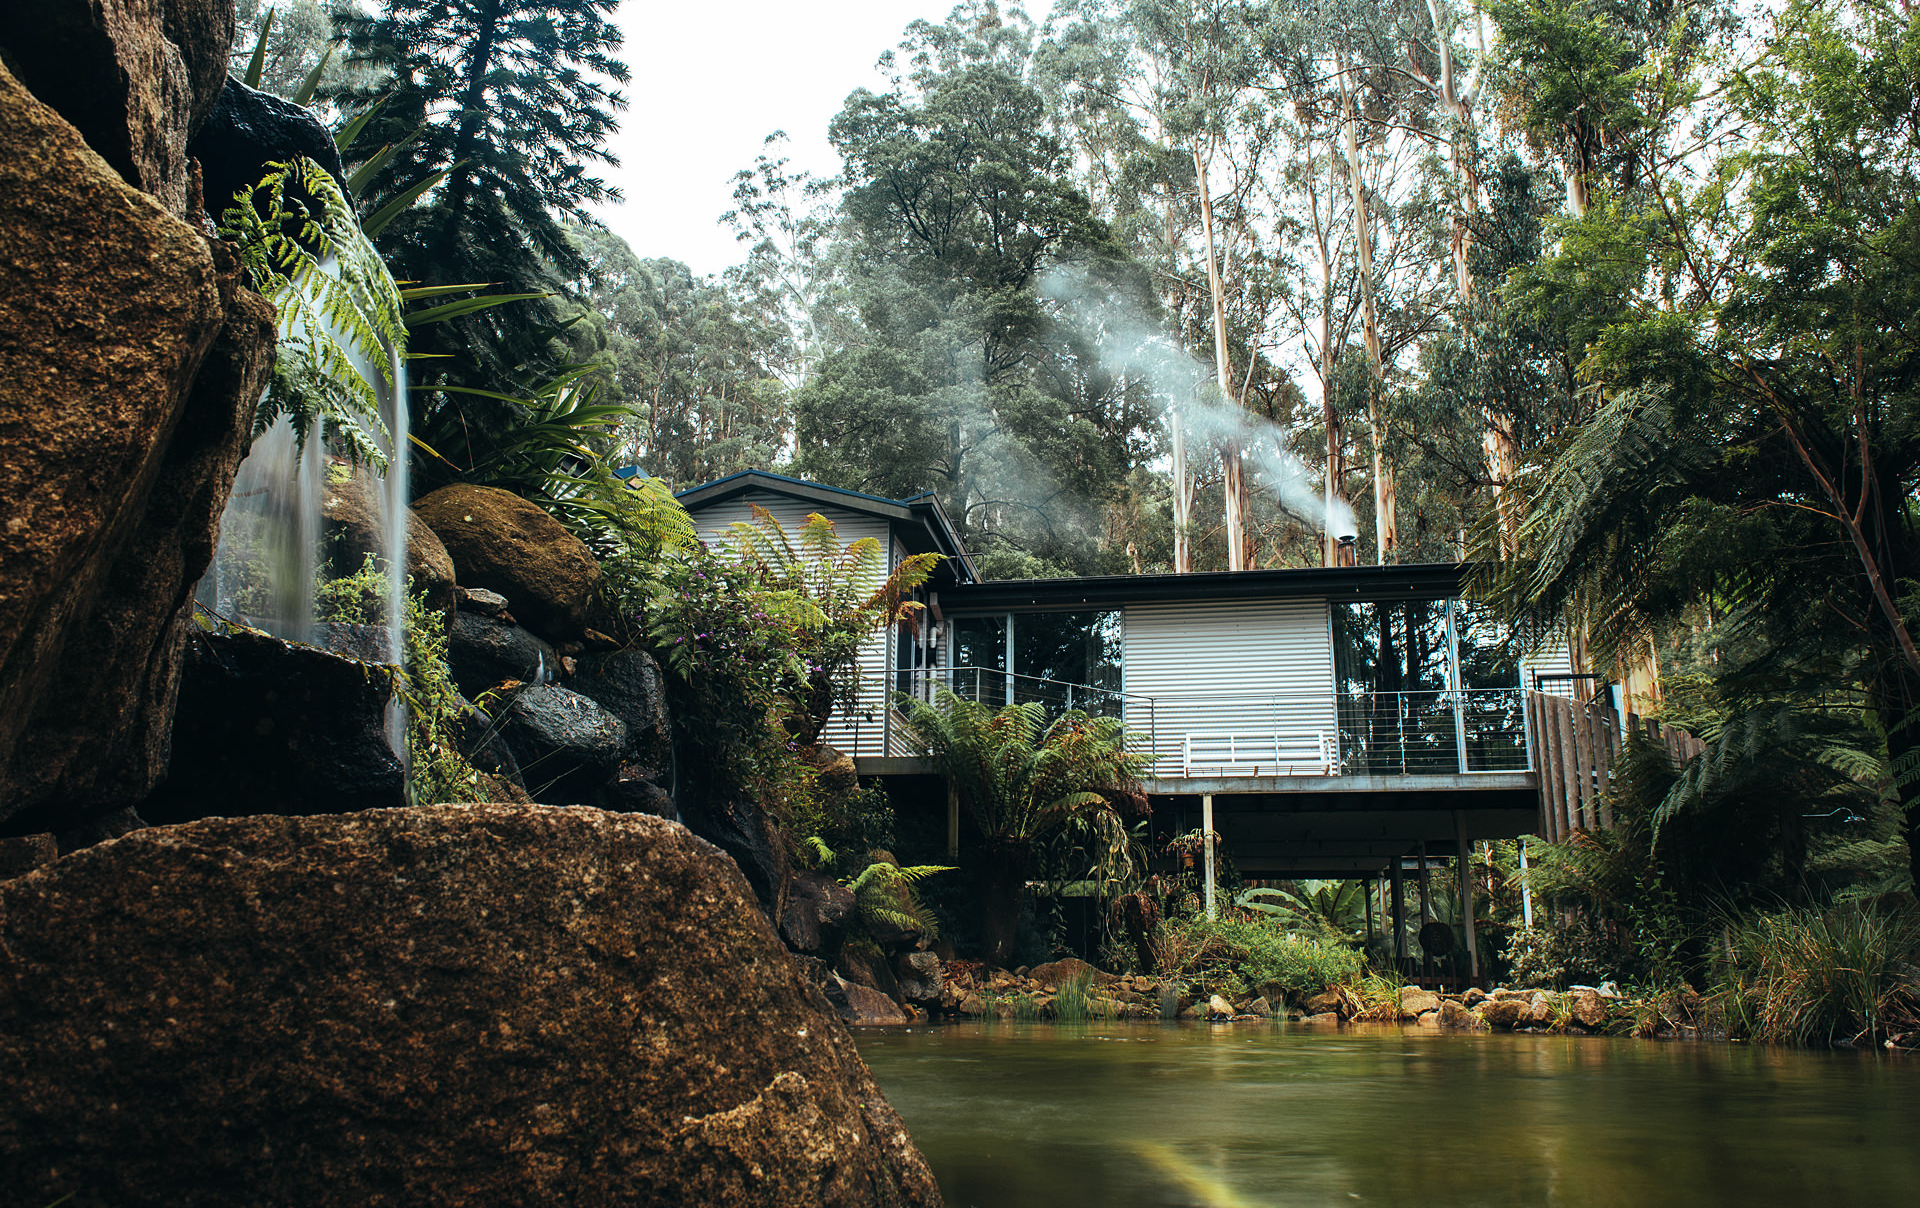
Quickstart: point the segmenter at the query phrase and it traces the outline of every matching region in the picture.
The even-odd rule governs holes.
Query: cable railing
[[[1140,749],[1157,757],[1151,777],[1448,775],[1532,770],[1525,694],[1521,688],[1389,692],[1141,694],[984,668],[960,667],[863,678],[862,700],[871,701],[841,726],[859,754],[911,755],[914,745],[898,700],[900,694],[931,703],[941,688],[988,706],[1039,703],[1051,717],[1070,710],[1123,719]]]

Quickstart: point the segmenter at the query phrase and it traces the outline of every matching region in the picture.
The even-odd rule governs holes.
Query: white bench
[[[1205,775],[1335,775],[1336,743],[1332,732],[1324,730],[1283,730],[1263,733],[1187,733],[1183,741],[1182,776],[1190,777]]]

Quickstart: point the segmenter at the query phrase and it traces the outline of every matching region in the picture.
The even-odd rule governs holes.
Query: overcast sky
[[[873,66],[882,52],[895,46],[907,24],[916,19],[944,20],[954,0],[829,0],[809,4],[788,0],[625,0],[617,14],[626,37],[623,57],[630,68],[629,105],[611,147],[623,165],[606,176],[625,193],[625,203],[601,210],[601,218],[643,258],[670,257],[687,263],[697,274],[714,274],[743,258],[744,250],[716,220],[731,207],[731,176],[752,164],[768,134],[782,129],[790,136],[784,151],[794,166],[823,177],[836,174],[840,166],[825,133],[848,93],[862,86],[878,91],[885,81]],[[1037,23],[1043,22],[1052,0],[1030,0],[1024,6]]]

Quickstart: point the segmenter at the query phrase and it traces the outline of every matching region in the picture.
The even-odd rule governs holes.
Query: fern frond
[[[256,436],[286,415],[302,445],[318,420],[356,461],[384,470],[392,440],[380,412],[382,392],[395,390],[406,341],[399,291],[384,263],[355,220],[350,204],[330,174],[312,160],[299,157],[270,165],[260,183],[238,190],[220,218],[220,235],[233,244],[249,283],[275,306],[280,350],[269,386],[255,413]]]

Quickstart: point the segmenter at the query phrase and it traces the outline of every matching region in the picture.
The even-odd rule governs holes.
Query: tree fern
[[[354,460],[385,470],[392,438],[380,413],[381,392],[397,389],[396,368],[406,343],[399,291],[380,257],[364,236],[344,195],[327,170],[302,156],[271,165],[259,183],[238,191],[221,216],[219,231],[236,249],[249,284],[275,305],[280,350],[268,388],[255,411],[254,430],[256,437],[284,415],[303,444],[317,420]]]

